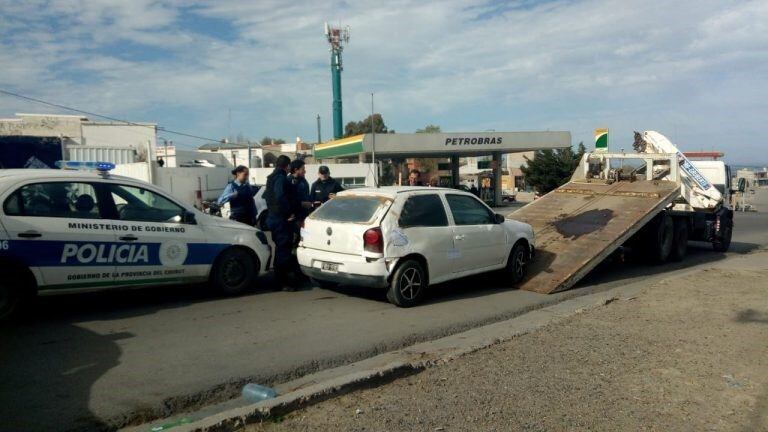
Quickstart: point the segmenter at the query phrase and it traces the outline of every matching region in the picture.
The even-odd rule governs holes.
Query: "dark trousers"
[[[267,219],[267,224],[270,229],[273,241],[275,245],[274,264],[275,274],[279,281],[284,281],[288,273],[294,270],[296,266],[292,252],[294,236],[294,232],[293,224],[280,218],[274,218],[270,216]]]
[[[233,213],[230,215],[230,219],[238,222],[253,226],[255,225],[255,218],[251,215],[247,213]]]

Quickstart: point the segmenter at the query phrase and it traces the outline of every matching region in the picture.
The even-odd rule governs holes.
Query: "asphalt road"
[[[573,290],[553,295],[542,295],[504,287],[490,276],[469,278],[433,288],[424,306],[402,310],[387,303],[382,292],[348,288],[332,291],[308,287],[303,292],[273,292],[269,276],[260,279],[260,288],[236,298],[217,298],[202,287],[184,286],[42,298],[22,322],[3,325],[0,332],[0,430],[17,431],[87,429],[104,429],[228,399],[238,395],[244,382],[277,383],[324,368],[344,364],[390,350],[514,316],[568,298],[643,279],[652,280],[702,264],[768,246],[768,215],[752,213],[736,215],[737,226],[730,254],[716,254],[706,245],[691,248],[689,257],[683,263],[661,266],[630,264],[601,265]]]

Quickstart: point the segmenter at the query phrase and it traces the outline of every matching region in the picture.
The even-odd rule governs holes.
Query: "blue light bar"
[[[74,161],[58,161],[54,163],[58,168],[63,169],[96,170],[100,172],[107,172],[115,168],[115,164],[108,162]]]

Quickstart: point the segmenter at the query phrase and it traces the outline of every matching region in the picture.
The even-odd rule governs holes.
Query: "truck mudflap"
[[[528,265],[528,277],[521,284],[519,288],[540,293],[552,293],[569,289],[598,264],[620,246],[651,219],[679,196],[679,185],[670,181],[651,181],[617,182],[609,185],[599,181],[591,182],[583,180],[570,182],[511,214],[510,218],[530,224],[534,229],[536,240],[536,258]]]

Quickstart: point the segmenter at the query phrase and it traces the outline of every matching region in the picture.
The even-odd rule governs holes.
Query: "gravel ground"
[[[633,299],[621,299],[558,324],[377,388],[358,391],[300,410],[276,421],[247,427],[246,431],[507,431],[638,430],[673,431],[768,431],[768,253],[752,253],[751,267],[713,269],[661,281]]]

